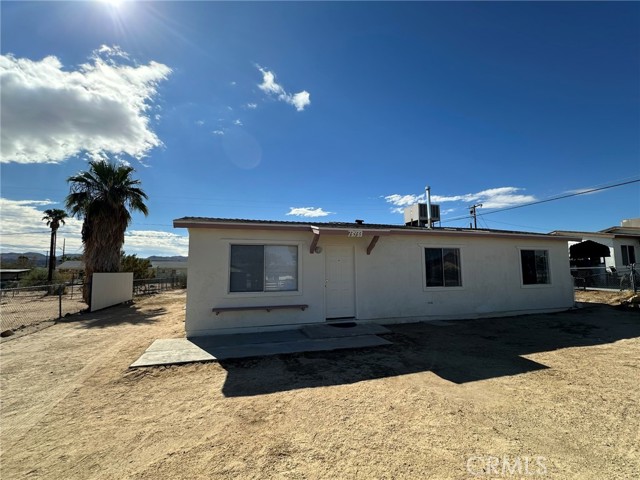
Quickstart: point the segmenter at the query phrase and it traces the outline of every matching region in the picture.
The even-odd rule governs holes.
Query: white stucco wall
[[[637,263],[640,258],[640,241],[638,238],[626,237],[616,237],[613,241],[613,256],[615,261],[616,262],[612,264],[617,267],[619,271],[627,270],[629,267],[623,265],[622,245],[625,245],[634,247],[635,254]]]
[[[440,232],[423,235],[382,235],[370,256],[365,253],[371,237],[348,238],[344,235],[321,235],[318,245],[324,249],[321,254],[309,254],[309,247],[313,237],[312,233],[251,230],[232,230],[193,228],[189,230],[189,277],[186,316],[187,336],[284,327],[310,323],[325,322],[325,247],[332,245],[352,245],[355,253],[356,320],[390,322],[506,315],[561,310],[572,307],[574,302],[573,281],[570,275],[567,241],[562,239],[510,239],[492,237],[478,238],[450,235]],[[299,292],[250,293],[229,293],[229,265],[230,245],[235,243],[278,244],[298,245],[299,267]],[[428,246],[459,248],[461,253],[462,287],[425,288],[423,250]],[[522,285],[519,249],[548,249],[551,285]],[[212,307],[257,306],[283,304],[309,304],[308,310],[249,311],[213,313]]]
[[[92,277],[91,294],[91,312],[132,300],[133,294],[133,273],[129,272],[124,272],[120,273],[94,273]]]

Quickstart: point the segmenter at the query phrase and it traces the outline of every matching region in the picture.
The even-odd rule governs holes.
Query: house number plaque
[[[352,238],[359,237],[363,237],[363,230],[349,230],[348,233],[348,237]]]

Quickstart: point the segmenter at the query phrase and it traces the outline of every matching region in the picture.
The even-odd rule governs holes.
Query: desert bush
[[[45,268],[34,268],[24,276],[20,279],[19,286],[22,287],[26,287],[46,285],[50,283],[48,280],[48,270]],[[61,280],[59,273],[54,271],[52,283],[59,283]]]

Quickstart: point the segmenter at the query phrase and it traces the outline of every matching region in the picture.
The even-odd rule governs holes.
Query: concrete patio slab
[[[368,324],[354,324],[347,326],[344,324],[335,324],[313,325],[301,328],[301,331],[308,337],[313,339],[347,337],[365,335],[375,335],[392,333],[390,330],[381,325],[372,323]]]
[[[374,335],[363,335],[344,337],[313,339],[308,338],[299,330],[270,333],[282,335],[270,335],[265,342],[265,333],[253,334],[223,335],[212,337],[201,337],[190,339],[160,339],[153,342],[140,358],[130,365],[131,368],[223,360],[283,354],[344,349],[363,348],[390,345],[389,341]],[[260,341],[255,343],[247,343],[251,340]]]
[[[426,325],[430,325],[437,326],[447,327],[455,325],[455,321],[437,320],[433,320],[431,321],[425,322]]]
[[[202,348],[228,346],[239,346],[251,344],[276,343],[304,340],[308,338],[302,333],[300,329],[291,328],[285,330],[266,332],[231,334],[224,334],[208,336],[194,337],[190,340]]]

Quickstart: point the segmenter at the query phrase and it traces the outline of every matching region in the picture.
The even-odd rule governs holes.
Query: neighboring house
[[[614,267],[618,272],[627,271],[630,264],[637,263],[640,253],[640,219],[622,220],[621,226],[612,227],[596,232],[566,231],[554,231],[550,234],[554,235],[572,237],[578,237],[580,240],[572,240],[568,242],[570,247],[579,242],[591,241],[604,245],[609,248],[609,257],[600,257],[597,266],[604,268]]]
[[[566,310],[574,305],[573,281],[570,274],[566,238],[550,235],[507,231],[435,228],[357,223],[309,223],[185,217],[174,221],[174,227],[189,229],[189,277],[186,316],[187,336],[287,328],[322,322],[352,320],[385,323],[497,316]]]
[[[152,269],[154,273],[155,278],[172,278],[180,276],[187,276],[188,267],[188,263],[185,261],[151,261]]]
[[[73,273],[80,274],[84,272],[85,268],[84,262],[80,260],[66,260],[56,267],[56,269],[61,272],[68,272]]]
[[[0,286],[3,288],[12,288],[17,286],[20,279],[30,271],[30,269],[0,269]]]

